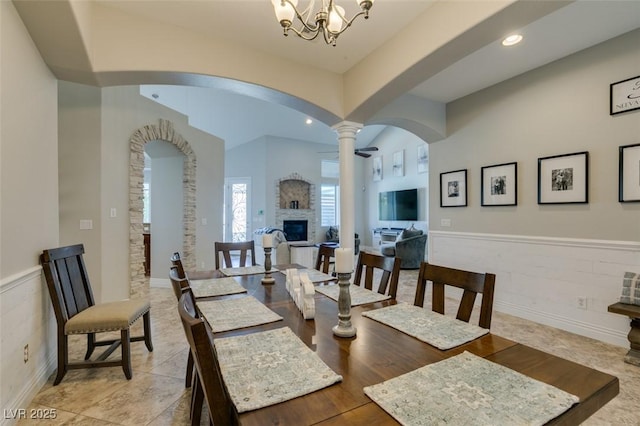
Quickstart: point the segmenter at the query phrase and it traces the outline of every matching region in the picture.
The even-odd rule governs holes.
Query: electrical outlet
[[[579,296],[576,300],[576,307],[579,309],[587,309],[587,298],[583,296]]]
[[[28,344],[24,346],[23,357],[24,363],[28,362],[29,358],[29,346]]]

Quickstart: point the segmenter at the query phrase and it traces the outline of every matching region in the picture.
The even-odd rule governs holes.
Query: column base
[[[347,338],[356,336],[357,331],[355,327],[346,327],[339,325],[337,325],[332,328],[334,335]]]

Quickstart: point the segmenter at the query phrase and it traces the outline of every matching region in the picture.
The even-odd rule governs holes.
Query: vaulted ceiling
[[[568,1],[376,0],[367,21],[360,18],[339,38],[335,48],[319,40],[308,42],[293,36],[283,37],[269,0],[93,0],[78,2],[67,0],[13,0],[48,65],[59,79],[101,86],[120,84],[149,84],[141,93],[190,116],[192,124],[225,139],[228,148],[267,135],[335,144],[335,135],[329,127],[344,119],[366,124],[358,139],[358,146],[368,145],[387,124],[403,127],[429,142],[445,136],[444,125],[430,122],[440,120],[445,104],[578,51],[640,27],[640,1],[590,0]],[[500,39],[514,31],[524,35],[524,42],[506,49]],[[359,9],[354,0],[341,0],[349,16]],[[419,116],[434,111],[437,118]],[[315,120],[311,126],[304,123],[306,117]]]

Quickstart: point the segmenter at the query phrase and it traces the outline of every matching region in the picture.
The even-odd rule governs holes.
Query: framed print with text
[[[517,162],[512,162],[490,166],[481,167],[481,206],[513,206],[517,205]]]
[[[640,76],[631,78],[610,84],[610,115],[613,115],[640,109]]]
[[[442,173],[440,175],[440,207],[462,207],[467,206],[467,169],[460,170]]]
[[[540,158],[538,160],[538,204],[588,203],[588,151]]]
[[[634,144],[619,147],[619,202],[640,202],[640,144]]]

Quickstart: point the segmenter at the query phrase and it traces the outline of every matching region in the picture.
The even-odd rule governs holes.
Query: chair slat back
[[[465,322],[469,322],[474,306],[477,294],[482,295],[479,323],[480,327],[489,329],[491,324],[495,279],[495,275],[490,273],[479,273],[455,269],[422,262],[419,273],[414,304],[421,307],[423,306],[428,281],[432,282],[432,311],[445,314],[445,286],[452,286],[463,290],[456,318]]]
[[[354,285],[363,285],[367,289],[372,290],[375,276],[376,270],[380,270],[380,278],[377,291],[381,294],[387,294],[393,298],[397,297],[396,296],[400,270],[401,259],[386,257],[362,251],[360,251],[358,258],[354,280]],[[363,282],[363,271],[364,273],[364,285]]]
[[[179,276],[179,268],[175,266],[171,266],[169,273],[169,276],[176,299],[180,301],[180,298],[184,292],[192,292],[192,290],[188,278]]]
[[[82,244],[44,250],[40,258],[49,291],[57,317],[63,324],[75,315],[95,304],[89,279],[83,259],[84,248]]]
[[[239,242],[214,242],[215,262],[215,268],[220,270],[220,254],[222,254],[224,261],[224,267],[229,268],[233,267],[231,256],[232,252],[239,252],[240,256],[239,263],[239,267],[248,266],[247,262],[250,257],[250,266],[256,266],[255,253],[255,244],[253,240],[249,241]]]
[[[206,322],[198,316],[194,298],[191,293],[185,292],[178,301],[178,309],[186,336],[191,350],[196,368],[207,404],[210,417],[214,425],[228,425],[237,423],[232,420],[237,418],[234,407],[225,391],[213,343],[212,333]]]
[[[170,259],[172,263],[173,266],[177,268],[177,273],[179,278],[184,279],[182,278],[186,278],[186,274],[183,265],[179,252],[175,252],[171,257]]]
[[[318,249],[315,265],[315,269],[324,273],[328,275],[331,262],[331,259],[335,257],[335,246],[321,244]]]

